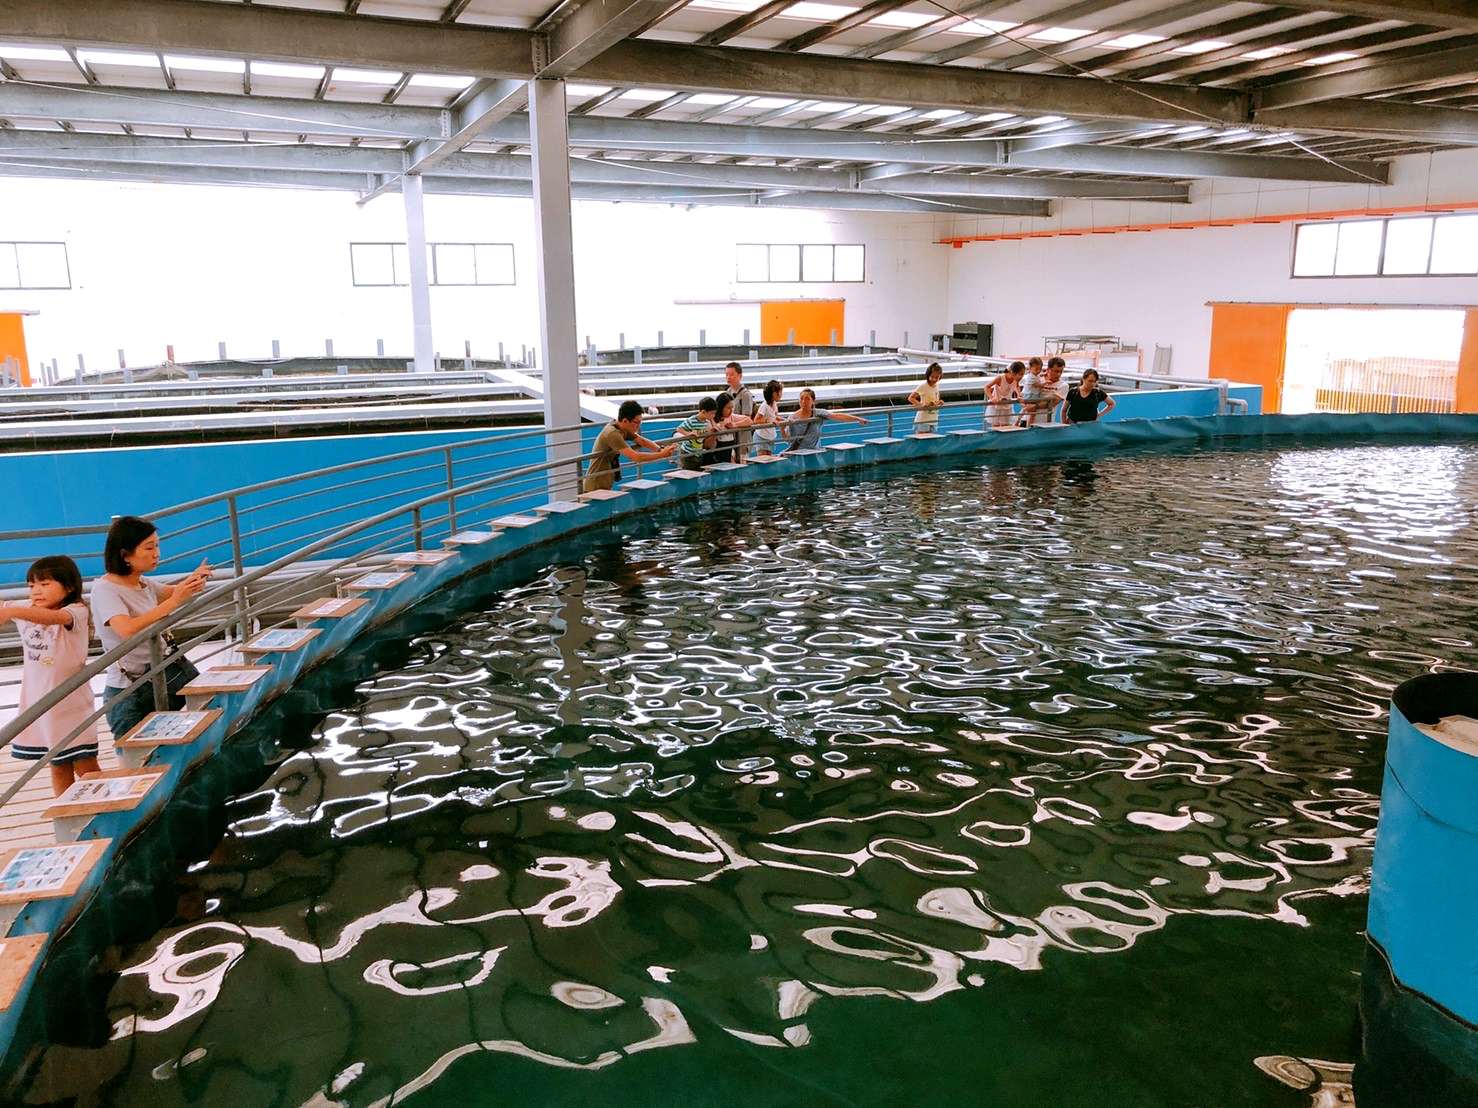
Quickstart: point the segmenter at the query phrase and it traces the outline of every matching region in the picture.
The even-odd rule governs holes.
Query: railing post
[[[156,635],[149,639],[150,669],[155,711],[169,711],[169,696],[166,675],[163,660],[160,637]]]
[[[447,507],[448,525],[450,529],[449,534],[454,534],[458,531],[456,516],[456,499],[453,492],[454,488],[453,452],[451,447],[447,447],[444,451],[446,479],[448,492]]]
[[[891,409],[887,413],[887,437],[892,438],[894,437],[893,430],[893,413]]]
[[[422,514],[421,508],[418,506],[413,509],[413,525],[415,548],[417,551],[424,549]]]
[[[238,581],[244,572],[244,560],[242,551],[237,498],[232,494],[227,501],[232,554],[234,571]],[[233,589],[233,599],[238,627],[239,641],[245,643],[250,636],[250,625],[249,606],[244,585]]]

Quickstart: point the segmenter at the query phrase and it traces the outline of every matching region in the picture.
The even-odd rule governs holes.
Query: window
[[[63,242],[0,242],[0,289],[68,289],[72,288],[67,250]]]
[[[514,285],[516,281],[513,245],[504,243],[430,243],[428,247],[428,281],[432,286],[453,286]],[[406,243],[350,243],[353,285],[364,287],[409,285],[409,257]]]
[[[860,244],[738,244],[736,248],[736,280],[741,283],[817,283],[862,282],[864,278],[864,246]]]
[[[1368,219],[1302,224],[1295,229],[1293,277],[1365,276],[1478,275],[1478,215],[1456,214],[1452,215]]]

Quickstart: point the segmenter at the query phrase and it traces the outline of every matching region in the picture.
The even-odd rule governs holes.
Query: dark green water
[[[530,579],[412,642],[408,664],[377,674],[259,789],[233,801],[214,855],[182,877],[177,916],[147,941],[110,952],[105,1006],[44,1056],[32,1099],[120,1105],[781,1105],[1206,1106],[1340,1104],[1357,1049],[1356,998],[1389,691],[1403,679],[1446,666],[1473,666],[1478,447],[1458,445],[1112,456],[1011,469],[976,466],[766,490],[627,523],[628,535],[581,534]]]

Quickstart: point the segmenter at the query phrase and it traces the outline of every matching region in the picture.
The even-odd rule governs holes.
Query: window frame
[[[58,240],[0,240],[0,249],[9,248],[13,259],[17,284],[0,284],[0,290],[19,292],[44,291],[70,291],[75,288],[70,266],[70,255],[66,242]],[[60,259],[62,270],[66,276],[67,284],[27,284],[20,256],[22,246],[51,247],[59,248],[61,255]]]
[[[1470,271],[1432,271],[1432,264],[1438,250],[1439,230],[1443,216],[1471,214],[1466,212],[1429,211],[1395,216],[1364,216],[1339,220],[1312,220],[1295,223],[1291,242],[1289,277],[1293,280],[1344,280],[1448,278],[1471,279],[1478,275],[1478,258]],[[1390,224],[1420,219],[1431,221],[1432,228],[1427,247],[1426,270],[1414,273],[1385,273]],[[1333,271],[1338,268],[1341,227],[1354,224],[1367,224],[1380,222],[1380,243],[1376,255],[1374,272],[1340,273]],[[1299,239],[1305,228],[1331,228],[1336,229],[1330,272],[1313,274],[1297,272]]]
[[[784,243],[736,242],[735,247],[734,283],[745,285],[768,284],[858,284],[867,283],[866,243]],[[836,276],[836,252],[839,247],[861,251],[860,277],[852,278],[840,278]],[[831,276],[824,278],[806,278],[806,260],[807,251],[826,250],[830,252],[831,264],[827,269]],[[795,252],[798,262],[797,277],[774,277],[774,262],[772,252],[777,249]],[[765,276],[761,278],[746,277],[740,255],[742,250],[764,249],[765,253]]]
[[[428,287],[464,288],[481,287],[511,287],[517,284],[516,244],[508,242],[458,241],[456,242],[427,242]],[[400,272],[403,259],[408,271],[408,244],[400,241],[365,240],[350,242],[351,286],[355,288],[401,288],[409,286],[409,274]],[[386,247],[390,252],[390,282],[360,280],[355,265],[356,248]],[[473,281],[442,281],[438,279],[438,263],[437,252],[440,247],[466,248],[470,250]],[[507,280],[481,280],[478,268],[479,248],[504,248],[507,253]]]

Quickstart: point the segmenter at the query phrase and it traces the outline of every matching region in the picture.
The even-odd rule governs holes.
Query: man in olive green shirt
[[[616,420],[602,429],[595,442],[593,456],[589,464],[583,485],[583,491],[610,490],[621,476],[620,459],[624,457],[635,463],[646,463],[670,458],[676,446],[661,447],[640,434],[640,427],[644,412],[638,401],[628,400],[620,405]]]

